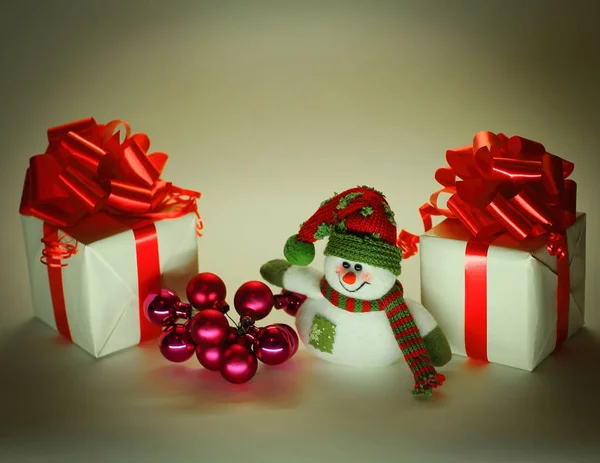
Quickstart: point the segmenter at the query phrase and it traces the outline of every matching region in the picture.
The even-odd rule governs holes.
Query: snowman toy
[[[403,360],[413,373],[415,380],[414,394],[430,396],[433,389],[442,385],[446,377],[434,369],[448,363],[452,355],[446,336],[431,314],[419,302],[404,298],[403,288],[397,277],[401,274],[402,249],[397,245],[397,230],[394,215],[384,195],[370,187],[356,187],[335,195],[322,203],[318,210],[300,226],[299,232],[288,239],[284,247],[285,260],[277,259],[265,263],[260,270],[261,276],[270,284],[303,296],[295,316],[295,322],[299,337],[309,352],[319,358],[343,365],[362,367],[382,367]],[[324,253],[324,273],[308,266],[313,261],[315,254],[314,242],[328,237]]]

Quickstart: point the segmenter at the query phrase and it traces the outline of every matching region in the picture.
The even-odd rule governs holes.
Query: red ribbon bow
[[[504,135],[483,131],[476,134],[472,145],[446,151],[446,157],[449,167],[438,168],[434,178],[444,187],[432,194],[429,201],[419,209],[426,231],[432,227],[432,216],[442,216],[459,220],[473,236],[483,241],[490,240],[506,231],[518,241],[544,235],[548,237],[548,251],[553,255],[563,255],[564,230],[576,221],[576,182],[567,179],[574,169],[574,164],[547,152],[542,144],[517,136],[509,138]],[[444,209],[438,206],[438,198],[443,193],[451,194]],[[399,236],[399,245],[406,245],[406,234]]]
[[[147,219],[154,220],[178,217],[194,211],[198,217],[198,235],[202,227],[197,210],[196,200],[201,196],[199,192],[182,189],[160,178],[169,155],[163,153],[147,154],[150,144],[148,136],[142,133],[131,135],[130,125],[117,119],[105,125],[97,124],[93,117],[48,129],[49,144],[45,153],[31,157],[25,181],[20,210],[22,215],[33,215],[55,229],[73,229],[85,219],[102,212],[116,219]],[[68,257],[76,251],[76,245],[59,240],[46,248],[42,262]],[[126,130],[124,141],[120,142],[120,132],[114,130],[122,124]]]

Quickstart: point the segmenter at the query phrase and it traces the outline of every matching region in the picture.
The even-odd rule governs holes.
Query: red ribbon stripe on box
[[[160,266],[155,221],[179,217],[194,212],[197,218],[197,235],[201,235],[202,225],[197,207],[198,192],[180,188],[160,178],[168,157],[165,153],[147,154],[150,144],[149,137],[144,133],[132,134],[129,124],[120,120],[98,125],[93,117],[48,129],[49,144],[44,154],[33,156],[26,174],[20,208],[20,214],[36,217],[44,222],[43,242],[45,246],[40,259],[47,266],[51,297],[58,331],[71,341],[64,299],[61,268],[67,265],[64,261],[77,251],[78,241],[91,242],[130,229],[134,232],[138,275],[140,341],[152,338],[158,333],[157,328],[147,322],[142,313],[144,300],[149,293],[160,289]],[[120,142],[120,132],[115,129],[124,126],[126,132],[124,140]]]
[[[446,151],[446,158],[449,166],[438,169],[434,176],[441,186],[419,210],[426,232],[433,227],[432,216],[439,216],[459,221],[471,235],[466,247],[465,266],[465,340],[466,352],[469,357],[487,361],[487,251],[490,244],[501,235],[508,234],[518,242],[531,238],[546,237],[548,253],[557,258],[557,327],[556,342],[557,348],[567,338],[568,328],[570,289],[569,264],[566,231],[576,220],[576,183],[568,178],[574,168],[573,164],[550,153],[540,143],[517,136],[510,137],[486,131],[476,133],[472,145]],[[397,244],[405,250],[405,258],[415,254],[418,237],[402,230]],[[438,206],[438,199],[443,194],[450,195],[445,208]]]

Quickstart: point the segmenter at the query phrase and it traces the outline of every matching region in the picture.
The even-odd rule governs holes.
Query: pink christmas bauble
[[[259,281],[249,281],[240,286],[236,292],[234,298],[234,307],[240,316],[249,316],[254,322],[262,319],[269,315],[273,307],[273,294],[267,285]]]
[[[186,290],[186,295],[189,302],[196,310],[201,310],[213,308],[220,302],[225,300],[226,296],[226,286],[220,277],[212,273],[205,272],[198,274],[191,279],[188,284]]]
[[[172,362],[178,363],[187,361],[194,354],[195,346],[186,328],[182,325],[171,325],[162,334],[159,339],[159,349],[164,358]]]
[[[247,382],[255,376],[258,367],[258,363],[256,357],[248,348],[236,343],[228,347],[225,351],[222,364],[220,370],[221,376],[231,383],[238,384]]]
[[[213,371],[219,371],[222,365],[223,359],[224,350],[224,346],[220,345],[216,346],[196,346],[196,356],[199,362],[202,366],[208,370]]]
[[[288,341],[292,347],[292,351],[290,357],[294,356],[298,350],[300,342],[299,337],[296,331],[290,326],[286,324],[278,323],[271,326],[276,326],[281,328],[283,333],[288,339]]]
[[[285,290],[281,290],[283,291],[279,294],[274,296],[274,308],[282,310],[289,315],[295,317],[300,307],[307,297],[303,295]]]
[[[225,315],[214,309],[206,309],[197,313],[192,319],[189,326],[189,332],[192,339],[196,344],[204,346],[215,346],[224,344],[230,333],[230,327]]]
[[[241,345],[249,350],[252,350],[255,341],[251,335],[249,337],[248,332],[244,334],[238,335],[237,340],[236,338],[235,344]]]
[[[227,338],[225,342],[226,345],[230,345],[236,342],[238,342],[237,341],[239,337],[238,332],[236,327],[230,326]]]
[[[179,297],[172,291],[168,289],[161,289],[159,293],[152,293],[147,296],[144,302],[144,314],[147,320],[154,324],[159,325],[163,324],[172,314],[174,308],[180,301]]]
[[[281,326],[270,325],[262,329],[255,342],[254,351],[258,359],[265,364],[273,366],[281,364],[290,358],[294,349],[289,335]]]
[[[175,319],[184,319],[189,320],[192,316],[192,305],[180,302],[177,302],[173,307],[171,311],[172,315]]]

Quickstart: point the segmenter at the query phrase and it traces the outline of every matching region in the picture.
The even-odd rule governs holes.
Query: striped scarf
[[[426,347],[419,330],[403,298],[403,287],[397,280],[392,289],[380,299],[368,301],[350,298],[343,295],[331,287],[323,277],[320,283],[321,292],[325,298],[338,308],[355,313],[364,313],[378,311],[385,311],[395,338],[415,379],[415,386],[412,394],[430,396],[433,389],[442,385],[445,379],[444,375],[438,373],[432,364],[428,356]]]

